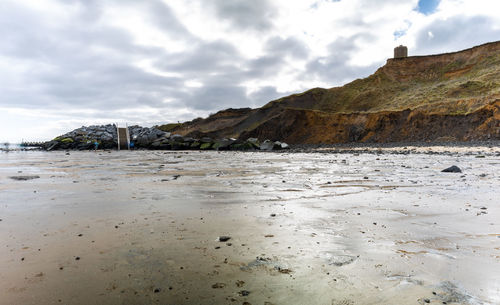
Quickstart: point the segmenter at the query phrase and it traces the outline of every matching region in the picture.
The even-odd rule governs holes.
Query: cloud
[[[270,30],[273,26],[273,19],[277,13],[277,9],[267,0],[254,0],[250,1],[244,0],[233,0],[229,1],[225,0],[215,0],[211,2],[218,18],[229,21],[231,25],[240,30],[248,30],[263,31]]]
[[[305,43],[294,37],[282,38],[278,36],[271,37],[266,43],[265,50],[270,53],[277,54],[283,56],[289,55],[293,58],[305,58],[308,56],[309,52],[308,48]]]
[[[416,34],[416,44],[414,54],[422,54],[420,55],[457,51],[487,42],[492,41],[500,40],[500,28],[495,26],[496,20],[487,16],[476,16],[470,17],[461,15],[449,18],[436,20],[424,27]]]
[[[328,46],[328,55],[317,57],[308,62],[306,68],[305,77],[314,77],[326,80],[332,83],[337,83],[358,77],[361,75],[366,75],[374,71],[377,65],[363,66],[357,66],[352,64],[353,57],[356,55],[360,48],[357,44],[358,39],[370,40],[374,38],[369,35],[361,35],[357,34],[350,37],[346,37],[338,38]]]

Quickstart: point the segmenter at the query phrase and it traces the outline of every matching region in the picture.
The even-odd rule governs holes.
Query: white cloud
[[[353,79],[369,75],[391,55],[393,47],[400,44],[408,45],[410,55],[453,51],[500,39],[500,20],[496,15],[500,8],[498,0],[441,0],[436,10],[427,16],[416,11],[418,0],[340,0],[304,0],[300,1],[278,0],[233,1],[175,0],[114,0],[104,1],[63,0],[29,1],[3,0],[0,6],[0,106],[0,141],[8,141],[49,139],[67,130],[88,124],[122,122],[148,125],[173,121],[184,121],[229,107],[256,107],[283,95],[319,86],[326,87],[338,86]]]

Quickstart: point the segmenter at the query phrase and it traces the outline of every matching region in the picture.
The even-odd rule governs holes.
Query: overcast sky
[[[83,125],[112,123],[150,125],[188,120],[231,107],[258,107],[276,98],[315,87],[331,88],[371,74],[391,56],[396,45],[403,44],[409,46],[409,55],[425,55],[459,50],[487,42],[500,40],[500,1],[494,0],[187,0],[0,0],[0,141],[46,140]]]

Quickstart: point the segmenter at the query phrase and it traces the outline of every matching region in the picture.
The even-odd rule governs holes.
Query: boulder
[[[179,142],[184,142],[184,140],[183,136],[178,134],[173,134],[175,135],[171,135],[170,138],[172,141]]]
[[[203,150],[208,150],[212,149],[212,143],[210,142],[206,142],[208,143],[203,143],[200,145],[200,149]]]
[[[213,147],[216,150],[229,150],[232,143],[233,144],[235,141],[235,139],[222,139],[217,141],[216,141]]]
[[[274,148],[274,144],[273,142],[269,140],[265,140],[265,141],[261,143],[259,148],[261,149],[259,150],[263,150],[270,151]]]

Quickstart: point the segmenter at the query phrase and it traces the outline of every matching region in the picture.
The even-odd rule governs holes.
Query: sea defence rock
[[[168,132],[162,131],[154,127],[143,127],[135,125],[128,127],[130,138],[131,147],[140,149],[163,150],[235,150],[239,151],[254,150],[267,150],[265,151],[288,149],[288,144],[277,141],[273,142],[269,140],[265,140],[261,142],[256,138],[251,138],[244,140],[231,138],[215,139],[204,137],[198,139]],[[53,140],[43,143],[42,147],[46,150],[58,150],[62,149],[83,150],[95,149],[97,144],[97,149],[117,149],[118,144],[117,137],[116,125],[97,125],[79,128],[53,139]]]

